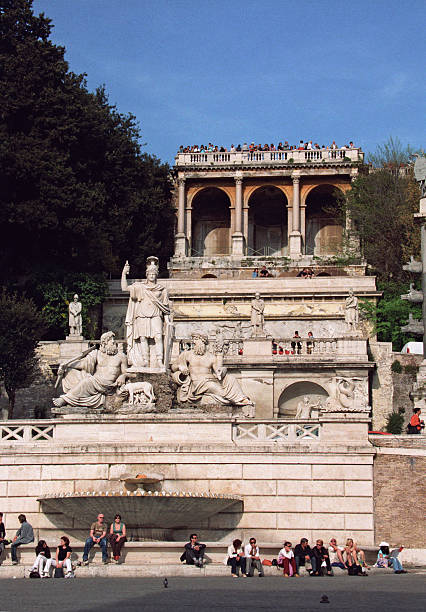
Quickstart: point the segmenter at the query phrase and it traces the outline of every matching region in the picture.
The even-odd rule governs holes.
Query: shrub
[[[393,372],[398,373],[402,373],[403,369],[401,364],[399,360],[394,360],[391,366],[392,373]]]
[[[397,435],[402,433],[404,422],[404,411],[405,410],[401,409],[397,412],[393,412],[389,413],[387,417],[386,430],[389,433]]]
[[[417,370],[418,372],[417,366],[413,364],[406,364],[408,365],[404,366],[404,372],[414,377],[417,375]]]

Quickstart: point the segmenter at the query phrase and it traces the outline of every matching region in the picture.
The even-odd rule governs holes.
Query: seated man
[[[92,523],[90,530],[90,537],[86,540],[83,555],[83,565],[89,565],[88,557],[90,550],[95,544],[99,545],[102,551],[102,560],[104,564],[108,564],[107,544],[107,540],[106,536],[107,532],[107,526],[104,520],[104,516],[101,512],[97,517],[96,521]]]
[[[13,539],[11,547],[11,556],[13,565],[18,565],[17,553],[16,548],[23,544],[27,544],[34,541],[34,534],[32,526],[26,521],[26,516],[21,513],[18,517],[19,522],[21,523],[21,527],[17,531],[15,536]]]
[[[342,569],[346,569],[343,557],[344,547],[338,546],[336,538],[331,538],[329,545],[328,551],[329,553],[330,563],[332,567],[339,567]]]
[[[183,402],[207,404],[218,404],[242,406],[245,416],[254,416],[253,412],[254,408],[253,402],[244,394],[237,380],[223,367],[220,355],[215,355],[207,350],[208,339],[204,334],[194,333],[192,337],[194,346],[191,350],[182,352],[171,365],[173,379],[180,387],[177,392],[178,402]]]
[[[200,568],[204,567],[203,566],[204,558],[204,552],[206,548],[206,545],[198,542],[198,535],[194,533],[190,535],[190,541],[185,545],[185,549],[183,553],[180,558],[180,561],[190,565],[195,565]]]
[[[327,575],[332,576],[332,572],[328,552],[323,545],[323,540],[319,539],[316,542],[316,546],[311,550],[316,562],[315,565],[316,566],[313,575],[320,576],[324,575],[322,568],[324,563],[327,571]]]
[[[249,541],[249,544],[246,545],[244,552],[246,560],[246,571],[248,577],[253,577],[255,568],[257,569],[260,577],[264,577],[263,567],[260,558],[260,553],[259,548],[256,543],[256,539],[252,537]]]
[[[296,566],[296,573],[299,573],[300,566],[304,567],[307,562],[312,564],[312,569],[314,572],[316,568],[315,564],[315,560],[313,557],[312,551],[308,543],[308,539],[303,538],[300,540],[300,544],[295,545],[294,551]]]

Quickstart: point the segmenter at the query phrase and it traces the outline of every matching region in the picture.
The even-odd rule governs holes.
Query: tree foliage
[[[365,318],[373,323],[373,327],[379,341],[392,342],[394,351],[400,351],[406,342],[417,340],[414,336],[402,332],[401,327],[407,324],[410,312],[416,318],[421,318],[422,314],[420,305],[414,304],[400,298],[401,295],[408,292],[409,287],[409,283],[402,283],[379,281],[377,285],[378,290],[382,292],[382,296],[376,305],[368,301],[364,301],[360,302],[360,309],[364,318]]]
[[[345,213],[349,215],[359,236],[362,252],[371,270],[381,281],[402,281],[407,279],[407,275],[401,267],[409,260],[410,255],[418,256],[420,248],[420,232],[414,221],[414,213],[418,212],[420,192],[410,170],[396,173],[391,169],[381,168],[366,174],[360,174],[354,181],[344,201]]]
[[[77,271],[92,274],[118,274],[125,260],[129,260],[135,270],[143,270],[146,256],[155,252],[163,265],[171,254],[174,217],[171,202],[167,166],[154,157],[141,152],[139,128],[134,116],[121,114],[109,101],[103,87],[92,93],[88,91],[84,76],[71,73],[64,58],[65,49],[49,41],[52,24],[46,16],[32,14],[32,0],[0,0],[0,86],[2,105],[0,112],[0,174],[2,185],[0,192],[0,284],[10,284],[11,277],[26,285],[29,291],[35,291],[32,280],[40,275],[53,276],[61,283],[68,273]]]
[[[16,390],[30,385],[34,377],[37,360],[35,350],[45,325],[42,317],[31,300],[13,293],[8,293],[4,288],[0,294],[0,378],[5,387],[9,400],[9,418],[12,418],[15,401]]]

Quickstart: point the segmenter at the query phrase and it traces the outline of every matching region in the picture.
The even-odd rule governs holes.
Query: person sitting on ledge
[[[242,547],[242,541],[239,539],[235,539],[232,544],[228,547],[226,560],[225,564],[231,566],[231,576],[235,578],[239,577],[239,569],[241,568],[242,577],[246,577],[246,560],[244,556],[244,551]]]
[[[315,560],[313,557],[312,551],[306,538],[302,538],[299,544],[296,545],[294,551],[296,567],[296,573],[299,573],[299,566],[305,567],[306,562],[311,562],[313,571],[316,569]]]
[[[33,527],[28,523],[24,514],[20,514],[18,517],[19,522],[21,523],[21,527],[17,531],[11,545],[11,556],[13,565],[18,565],[17,552],[16,548],[21,545],[30,543],[34,541],[34,534]]]
[[[403,550],[404,546],[400,546],[400,547],[391,551],[390,551],[388,543],[383,541],[379,546],[380,546],[377,557],[376,566],[379,567],[388,567],[393,568],[395,574],[403,574],[408,572],[403,569],[402,564],[398,557],[399,553]]]
[[[46,564],[45,571],[43,578],[50,578],[50,567],[59,568],[65,568],[66,572],[65,577],[72,577],[72,566],[71,557],[72,549],[70,546],[70,541],[68,537],[62,536],[60,540],[60,543],[56,550],[56,559],[49,558]]]
[[[285,541],[283,547],[279,552],[278,559],[278,566],[283,568],[283,575],[288,578],[292,576],[299,577],[297,570],[294,553],[292,549],[292,545],[290,541]]]
[[[256,539],[252,537],[249,542],[245,547],[244,554],[245,552],[246,561],[247,577],[253,577],[255,567],[258,571],[259,577],[263,577],[264,575],[263,567],[260,558],[260,553],[259,548],[256,543]]]
[[[331,538],[329,545],[328,552],[329,552],[330,562],[332,567],[338,567],[344,570],[347,569],[344,562],[343,555],[344,548],[337,545],[337,541],[336,538]]]
[[[315,565],[315,570],[312,575],[315,576],[322,576],[323,574],[322,568],[324,563],[327,570],[327,576],[334,576],[331,569],[330,560],[327,549],[323,545],[323,540],[319,539],[316,542],[316,546],[312,550],[313,556],[316,562]]]
[[[40,540],[35,550],[36,558],[32,567],[30,571],[37,571],[40,577],[44,576],[43,575],[44,569],[47,562],[51,557],[50,549],[45,540]]]
[[[90,535],[88,539],[86,539],[83,555],[83,565],[89,565],[88,557],[90,550],[96,544],[100,545],[102,552],[102,560],[104,564],[108,564],[107,543],[106,535],[107,531],[107,527],[104,521],[104,516],[101,512],[97,517],[96,521],[92,523],[90,530]]]
[[[407,434],[420,434],[425,425],[423,420],[420,420],[421,409],[417,407],[413,409],[413,414],[407,427]]]
[[[114,562],[118,564],[120,559],[121,554],[121,550],[125,542],[127,541],[126,536],[126,527],[125,523],[121,521],[121,514],[116,514],[113,522],[110,526],[110,531],[109,540],[112,550]]]
[[[196,533],[190,534],[190,541],[185,545],[185,549],[183,553],[180,558],[180,561],[185,563],[189,565],[195,565],[201,569],[203,567],[204,559],[204,552],[206,548],[206,545],[198,542],[198,537]]]

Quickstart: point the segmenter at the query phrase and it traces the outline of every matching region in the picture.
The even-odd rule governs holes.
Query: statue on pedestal
[[[207,350],[208,338],[202,334],[192,334],[193,348],[182,352],[175,362],[171,364],[172,376],[179,386],[177,399],[181,402],[208,404],[215,404],[234,405],[243,407],[243,413],[247,416],[254,416],[254,406],[252,401],[245,395],[236,379],[226,371],[222,364],[221,355],[215,355]]]
[[[80,356],[69,362],[60,366],[58,373],[59,380],[63,375],[62,384],[64,394],[58,398],[54,398],[53,402],[56,407],[70,406],[75,407],[100,408],[104,405],[106,396],[114,393],[118,385],[125,384],[128,365],[126,356],[119,351],[114,332],[110,331],[102,334],[99,349],[94,346]]]
[[[359,315],[358,298],[354,294],[353,289],[349,289],[349,294],[345,301],[345,320],[348,326],[350,331],[356,331],[356,327],[359,321]]]
[[[264,324],[264,310],[265,306],[264,301],[260,298],[260,294],[256,292],[255,297],[251,303],[251,315],[252,337],[265,337]]]
[[[128,359],[132,371],[146,371],[152,368],[152,364],[161,371],[165,371],[168,351],[171,344],[173,326],[169,319],[170,313],[168,294],[165,286],[157,282],[158,276],[158,258],[152,256],[147,258],[146,281],[138,280],[128,286],[127,279],[130,269],[128,262],[124,266],[121,279],[121,286],[122,290],[130,293],[129,302],[125,321]],[[151,352],[155,347],[155,358],[151,360]]]
[[[69,326],[70,330],[69,339],[73,339],[73,337],[82,338],[82,305],[77,294],[75,294],[72,301],[69,304]]]

